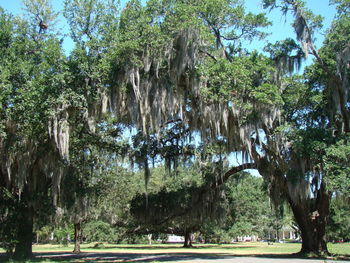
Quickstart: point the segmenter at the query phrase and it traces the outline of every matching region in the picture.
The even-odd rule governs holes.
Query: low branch
[[[237,166],[236,166],[227,171],[224,175],[214,180],[215,181],[211,184],[211,188],[214,189],[222,185],[233,175],[244,170],[249,169],[256,169],[257,167],[258,166],[254,163],[247,163]]]

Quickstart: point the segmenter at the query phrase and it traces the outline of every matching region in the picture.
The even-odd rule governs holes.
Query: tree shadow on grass
[[[120,249],[141,250],[150,250],[148,251],[156,250],[160,250],[158,249],[164,250],[185,249],[199,249],[197,250],[206,249],[228,249],[232,250],[245,249],[253,248],[256,246],[240,246],[234,245],[236,246],[230,246],[206,245],[202,245],[198,246],[194,245],[192,247],[186,248],[180,245],[168,246],[163,246],[159,245],[159,246],[155,245],[143,246],[137,246],[139,247],[133,246],[117,246],[119,245],[113,246],[102,246],[104,245],[99,246],[93,245],[95,246],[90,246],[86,248],[88,249],[92,249],[97,250],[102,249],[100,250],[116,249]]]
[[[242,257],[253,257],[257,258],[278,259],[287,259],[285,260],[292,259],[296,259],[315,260],[319,260],[326,263],[330,261],[333,263],[337,261],[345,262],[349,262],[350,263],[350,255],[342,255],[332,254],[328,256],[319,256],[301,253],[299,251],[298,253],[286,254],[259,254],[239,255],[235,255],[233,256],[237,258]]]
[[[310,262],[315,262],[300,254],[261,254],[239,255],[224,253],[187,253],[183,252],[159,253],[143,253],[107,252],[86,252],[79,254],[75,254],[67,252],[37,252],[33,254],[36,256],[28,262],[57,262],[61,263],[66,262],[82,263],[93,262],[100,262],[109,263],[121,262],[125,263],[132,262],[136,263],[147,262],[167,262],[190,261],[196,260],[196,262],[207,261],[214,261],[219,262],[230,259],[238,259],[237,262],[244,258],[255,258],[259,262],[288,262],[294,259],[298,260],[303,259],[311,260]],[[326,260],[326,262],[331,259],[333,263],[335,259],[339,260],[350,260],[350,257],[346,256],[343,256]],[[10,261],[4,256],[6,255],[0,253],[0,262],[17,262],[15,261]],[[324,260],[319,257],[317,262],[324,262]],[[344,261],[349,263],[350,261]]]
[[[208,254],[200,253],[133,253],[119,253],[115,252],[111,253],[83,253],[77,254],[61,252],[53,253],[55,252],[45,252],[43,253],[34,253],[35,257],[29,261],[32,262],[79,262],[83,263],[92,262],[125,262],[123,263],[130,262],[173,262],[191,260],[216,260],[232,258],[232,255],[221,253],[206,253]],[[0,262],[12,262],[3,255],[0,254]]]

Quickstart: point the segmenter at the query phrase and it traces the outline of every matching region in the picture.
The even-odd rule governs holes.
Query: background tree
[[[348,242],[349,238],[350,238],[349,233],[350,233],[349,228],[350,213],[349,212],[349,204],[348,199],[343,196],[337,196],[332,198],[330,208],[330,219],[327,231],[327,236],[328,240],[333,241],[341,241]]]
[[[248,174],[245,173],[232,179],[228,182],[227,189],[231,213],[227,225],[228,229],[227,230],[232,238],[235,238],[245,236],[250,236],[254,235],[262,237],[264,236],[264,229],[268,228],[270,222],[269,217],[274,212],[269,212],[271,209],[267,193],[263,188],[263,183],[262,178],[258,178]],[[277,222],[281,220],[276,220]]]
[[[228,204],[228,210],[225,218],[220,226],[210,223],[201,229],[201,234],[203,235],[205,242],[212,242],[216,243],[225,242],[229,243],[240,238],[247,236],[255,236],[262,239],[274,239],[275,234],[284,227],[292,227],[292,216],[287,207],[274,207],[269,198],[267,190],[262,177],[253,176],[246,172],[241,172],[228,180],[224,189]]]
[[[66,178],[66,192],[62,191],[62,196],[74,203],[69,205],[75,227],[75,247],[74,252],[80,253],[81,228],[82,222],[87,217],[87,211],[90,207],[89,203],[93,200],[103,178],[102,174],[108,165],[105,149],[114,148],[114,154],[118,154],[117,146],[112,143],[109,132],[113,129],[116,137],[119,130],[106,121],[99,123],[100,129],[96,130],[96,125],[107,110],[106,85],[108,77],[108,65],[106,61],[107,54],[102,52],[102,48],[108,49],[108,45],[112,45],[117,23],[116,18],[116,6],[114,2],[102,3],[102,1],[88,0],[65,0],[64,14],[70,27],[70,32],[75,45],[69,60],[69,68],[72,75],[70,86],[74,87],[76,98],[82,102],[82,107],[75,109],[71,121],[75,123],[75,130],[72,134],[70,171],[71,176]],[[111,26],[106,24],[111,22]]]
[[[205,221],[219,222],[226,210],[225,198],[220,186],[215,186],[211,179],[208,183],[203,182],[199,185],[192,179],[198,177],[198,175],[193,176],[192,168],[186,168],[176,175],[176,181],[183,181],[177,187],[165,185],[159,190],[146,196],[142,194],[134,197],[131,202],[131,215],[135,218],[136,224],[139,224],[137,232],[148,233],[154,233],[177,234],[185,237],[184,247],[192,247],[191,235],[195,232],[200,230]],[[186,180],[186,173],[192,174],[189,178],[190,182]],[[205,172],[210,173],[210,169],[207,168]],[[212,174],[208,176],[212,178]]]
[[[40,33],[38,24],[35,31],[31,22],[7,15],[1,9],[1,27],[5,29],[2,34],[1,54],[2,58],[1,69],[2,74],[1,83],[1,127],[0,150],[2,158],[2,163],[0,185],[3,190],[11,195],[15,202],[16,225],[11,226],[16,241],[10,251],[14,249],[14,255],[18,258],[31,256],[31,247],[33,236],[33,218],[39,218],[42,212],[49,213],[51,209],[47,209],[47,205],[55,203],[59,184],[63,171],[63,161],[67,156],[66,149],[68,137],[65,136],[68,127],[65,117],[50,130],[54,113],[58,110],[59,101],[65,96],[60,92],[66,88],[67,70],[66,59],[63,53],[58,40],[50,33],[49,29]],[[50,6],[46,5],[42,8],[48,12]],[[32,4],[27,7],[32,12]],[[47,18],[52,18],[48,13]],[[65,116],[64,110],[61,115]],[[56,137],[59,132],[60,138]]]
[[[61,48],[60,43],[50,25],[54,16],[48,1],[37,1],[26,2],[30,20],[13,19],[2,12],[2,26],[6,28],[2,46],[3,52],[2,74],[5,74],[1,80],[1,84],[4,88],[1,92],[2,116],[1,120],[2,126],[0,151],[3,159],[1,173],[1,186],[8,190],[18,202],[17,221],[18,225],[14,230],[15,242],[15,258],[27,258],[31,256],[31,250],[33,235],[33,220],[39,218],[40,211],[55,211],[61,180],[66,171],[66,165],[69,160],[69,144],[70,132],[75,128],[80,129],[81,125],[91,124],[89,128],[93,129],[93,120],[89,118],[91,114],[95,115],[103,111],[101,103],[93,103],[96,97],[96,85],[86,85],[85,77],[83,83],[74,70],[74,59],[68,62]],[[79,121],[79,125],[71,125],[68,119],[73,118]],[[46,204],[52,209],[44,209]]]

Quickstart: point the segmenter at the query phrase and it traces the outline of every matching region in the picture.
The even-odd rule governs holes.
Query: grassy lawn
[[[299,251],[301,246],[300,244],[282,244],[276,243],[272,245],[268,245],[267,243],[255,242],[241,242],[243,243],[228,244],[224,244],[220,245],[216,244],[195,244],[193,248],[183,248],[181,244],[156,244],[151,246],[147,245],[120,245],[106,244],[99,248],[94,248],[94,244],[86,244],[82,246],[83,250],[94,252],[115,252],[138,253],[208,253],[220,253],[244,255],[253,254],[286,254],[295,253]]]
[[[193,248],[183,248],[181,244],[157,244],[151,245],[141,244],[137,245],[121,244],[101,244],[96,249],[95,243],[87,244],[82,244],[81,248],[83,252],[106,252],[129,253],[206,253],[227,253],[237,255],[262,254],[290,254],[299,252],[301,245],[300,243],[273,243],[273,245],[269,245],[265,242],[240,242],[238,243],[217,245],[219,244],[195,244]],[[48,245],[33,245],[33,252],[70,252],[74,249],[72,243],[68,246],[56,245],[46,244]],[[350,243],[328,243],[329,252],[342,255],[350,254]]]
[[[94,243],[90,244],[81,244],[82,252],[97,253],[97,255],[105,255],[117,257],[123,254],[127,254],[131,257],[135,256],[154,256],[158,254],[176,255],[193,254],[201,256],[208,256],[219,255],[223,256],[234,255],[272,255],[270,256],[276,255],[287,256],[297,252],[300,250],[301,244],[297,243],[275,243],[269,246],[267,243],[257,242],[241,242],[243,243],[225,244],[221,245],[213,244],[197,244],[192,248],[182,248],[182,244],[174,245],[165,244],[145,245],[132,245],[100,244],[96,247]],[[66,246],[58,245],[48,245],[34,245],[32,250],[36,253],[49,253],[53,256],[55,253],[64,255],[64,252],[71,252],[73,249],[73,245]],[[48,259],[44,254],[43,258],[38,258],[30,262],[39,262],[43,263],[48,262],[52,263],[57,262],[126,262],[143,262],[139,260],[119,260],[117,259],[109,261],[92,259],[87,258],[83,259],[80,258],[67,260],[62,259]],[[350,255],[350,243],[341,243],[335,244],[329,243],[328,247],[331,253],[335,253],[341,255]]]

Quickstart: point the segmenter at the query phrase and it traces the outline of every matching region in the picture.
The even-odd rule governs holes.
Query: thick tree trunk
[[[187,230],[184,237],[185,237],[184,245],[183,247],[187,248],[192,247],[192,233],[188,231]]]
[[[292,198],[291,193],[294,190],[288,188],[288,183],[283,171],[274,168],[275,166],[270,164],[268,160],[266,158],[262,159],[258,159],[259,163],[259,173],[268,178],[272,172],[274,173],[273,180],[273,188],[278,188],[281,194],[285,196],[292,210],[295,219],[301,233],[302,241],[302,248],[300,252],[301,254],[313,253],[317,255],[325,255],[329,254],[328,252],[326,240],[326,227],[329,214],[330,196],[326,190],[323,182],[321,182],[320,186],[314,186],[320,188],[312,195],[316,196],[313,198],[300,196]]]
[[[329,212],[330,196],[324,190],[323,185],[317,193],[317,198],[315,201],[315,208],[310,210],[306,203],[296,203],[290,200],[290,204],[296,221],[299,227],[301,233],[302,241],[302,247],[300,253],[305,254],[309,253],[313,253],[317,255],[328,255],[329,253],[327,248],[326,235],[326,228]]]
[[[33,221],[34,213],[33,208],[23,199],[23,203],[18,210],[18,214],[17,237],[17,242],[14,253],[13,257],[18,260],[28,259],[32,257],[32,244],[34,236],[33,233]]]
[[[80,247],[82,235],[81,224],[80,220],[79,222],[74,223],[75,231],[75,240],[73,253],[80,253],[81,251]]]

